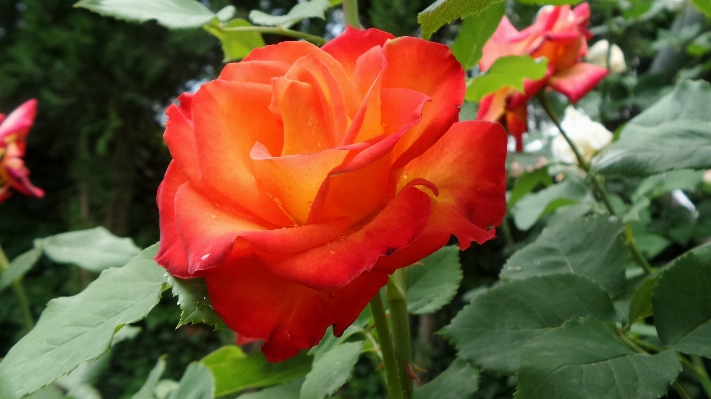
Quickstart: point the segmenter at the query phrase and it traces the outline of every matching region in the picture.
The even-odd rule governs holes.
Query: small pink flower
[[[44,191],[31,183],[29,179],[30,171],[26,168],[22,158],[25,154],[26,147],[25,139],[34,121],[37,103],[36,99],[30,99],[7,116],[0,114],[0,204],[11,195],[11,188],[28,196],[40,198],[44,196]]]

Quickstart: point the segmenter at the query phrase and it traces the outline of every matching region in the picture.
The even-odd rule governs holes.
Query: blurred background
[[[170,31],[153,23],[135,24],[116,20],[73,7],[74,0],[0,0],[0,112],[7,113],[29,98],[39,99],[38,118],[28,137],[27,163],[33,183],[47,192],[43,199],[30,199],[16,194],[0,206],[0,242],[11,259],[31,247],[33,238],[101,225],[118,235],[131,237],[142,248],[159,241],[155,193],[171,157],[162,139],[164,110],[182,91],[195,90],[201,82],[215,78],[223,66],[220,42],[201,29]],[[590,115],[597,118],[613,131],[657,100],[680,78],[711,78],[711,30],[702,15],[685,1],[669,0],[612,1],[592,0],[591,43],[604,38],[622,48],[628,69],[610,76],[579,105]],[[188,364],[234,338],[227,333],[216,333],[201,325],[174,329],[180,314],[174,299],[166,292],[161,303],[139,326],[143,331],[131,341],[117,344],[107,371],[95,386],[105,399],[126,398],[138,390],[158,357],[168,353],[166,377],[178,380]],[[512,227],[506,235],[461,254],[465,276],[458,297],[440,312],[413,319],[413,331],[419,338],[415,362],[435,375],[450,363],[455,350],[434,332],[446,324],[479,288],[494,282],[506,257],[538,231],[521,232]],[[639,243],[647,255],[659,261],[672,258],[711,234],[711,200],[708,182],[691,190],[690,197],[698,211],[695,219],[675,205],[669,194],[656,199],[649,211],[659,217],[644,226],[648,239]],[[43,259],[24,279],[34,315],[39,316],[50,298],[76,294],[95,278],[91,273]],[[360,2],[362,24],[400,35],[418,35],[417,13],[429,6],[430,0],[374,0]],[[24,333],[22,319],[10,289],[0,294],[0,358]],[[356,368],[356,378],[339,394],[345,398],[383,398],[377,375],[366,360]],[[203,0],[214,12],[231,3],[237,8],[237,17],[245,17],[253,8],[277,15],[289,11],[295,0]],[[326,20],[310,19],[294,28],[331,38],[343,29],[342,12],[337,8],[328,11]],[[483,374],[477,398],[511,398],[516,378]],[[517,27],[529,26],[539,7],[509,2],[506,14]],[[432,40],[450,44],[459,28],[454,24],[441,29]],[[543,114],[533,109],[531,124],[537,127],[529,136],[530,143],[546,135],[538,119]],[[520,167],[540,161],[543,153],[516,159]],[[640,182],[621,180],[610,184],[620,192]],[[462,118],[472,118],[474,103],[464,108]],[[265,35],[268,44],[288,38]],[[558,103],[560,115],[565,104]]]

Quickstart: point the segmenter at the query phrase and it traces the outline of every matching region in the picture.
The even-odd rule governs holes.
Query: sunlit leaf
[[[287,14],[278,16],[268,14],[258,10],[252,10],[249,15],[249,19],[255,24],[259,25],[274,26],[279,26],[284,28],[288,28],[297,22],[303,19],[315,17],[316,18],[325,19],[324,11],[330,7],[329,0],[309,0],[311,1],[300,2],[295,5]]]
[[[204,25],[204,29],[211,33],[220,40],[224,56],[223,62],[239,60],[247,56],[253,49],[265,46],[265,43],[260,33],[256,32],[236,32],[223,29],[254,26],[247,21],[239,18],[225,23],[221,27],[213,24],[208,24]]]
[[[482,50],[484,45],[495,31],[505,12],[506,8],[506,2],[500,2],[492,4],[479,14],[474,14],[464,19],[457,36],[451,46],[451,50],[457,59],[462,65],[465,70],[473,69],[482,57]]]
[[[472,79],[467,85],[466,95],[465,100],[478,102],[485,96],[505,87],[512,87],[520,92],[524,92],[524,79],[537,80],[545,77],[547,69],[547,59],[543,58],[536,60],[527,55],[522,56],[506,56],[497,59],[485,73]]]
[[[34,329],[12,347],[0,364],[0,397],[4,399],[18,399],[42,388],[75,369],[80,363],[97,359],[108,350],[114,334],[124,325],[143,319],[158,302],[166,284],[165,271],[152,260],[158,249],[157,244],[145,250],[123,267],[106,270],[81,293],[72,297],[57,298],[50,301]]]
[[[85,8],[103,15],[129,21],[140,22],[155,20],[160,24],[168,28],[196,28],[208,23],[217,16],[201,3],[195,0],[81,0],[74,7]]]
[[[417,18],[421,25],[423,38],[427,39],[436,31],[441,27],[457,19],[467,17],[473,14],[480,14],[492,5],[504,1],[502,0],[437,0],[431,5],[419,14]]]

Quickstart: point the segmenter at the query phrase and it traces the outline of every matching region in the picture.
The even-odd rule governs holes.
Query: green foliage
[[[141,252],[131,238],[121,238],[114,235],[101,226],[92,229],[63,233],[35,241],[35,247],[41,248],[48,257],[58,263],[70,263],[90,271],[99,272],[112,267],[120,267]]]
[[[8,267],[0,276],[0,293],[17,279],[21,277],[29,270],[33,267],[42,254],[42,249],[34,248],[20,255],[11,261]]]
[[[200,363],[191,363],[186,370],[177,387],[173,390],[168,399],[213,399],[215,396],[215,382],[212,374],[209,369]]]
[[[301,388],[300,399],[321,399],[333,393],[350,379],[355,364],[363,348],[364,342],[359,340],[358,342],[350,342],[337,346],[323,356],[313,364],[313,368],[308,374]]]
[[[511,210],[515,224],[521,230],[527,230],[534,225],[540,217],[560,207],[577,203],[585,199],[589,194],[589,190],[587,186],[576,180],[569,179],[561,183],[553,185],[535,193],[529,194],[519,200]]]
[[[237,399],[300,399],[300,390],[304,380],[302,379],[296,379],[291,382],[273,387],[267,388],[255,393],[248,393],[240,395]]]
[[[166,364],[164,357],[160,357],[153,369],[150,372],[145,382],[139,391],[134,394],[131,399],[153,399],[153,394],[158,383],[161,377],[165,370]]]
[[[517,0],[520,2],[524,4],[548,5],[559,5],[576,4],[581,2],[584,0]]]
[[[708,16],[711,17],[711,3],[707,1],[703,0],[691,0],[694,5]]]
[[[504,0],[437,0],[422,12],[418,14],[418,21],[421,25],[423,38],[427,39],[437,30],[441,27],[457,19],[467,17],[473,14],[479,14],[483,12],[490,6]]]
[[[482,50],[488,39],[492,36],[504,15],[506,8],[506,2],[501,2],[492,4],[479,14],[474,14],[464,19],[457,36],[451,47],[453,53],[465,70],[473,69],[482,57]]]
[[[652,297],[654,318],[660,340],[664,345],[685,353],[700,355],[711,358],[711,307],[708,306],[711,301],[711,268],[708,262],[703,262],[693,254],[688,254],[676,261],[672,267],[661,275]]]
[[[618,141],[613,144],[592,163],[596,171],[602,174],[647,175],[676,169],[693,168],[711,168],[711,117],[705,104],[711,103],[711,86],[705,82],[683,81],[677,85],[673,91],[647,110],[630,121],[624,128]]]
[[[620,235],[625,227],[616,219],[609,216],[598,216],[545,228],[535,241],[512,255],[507,261],[500,275],[501,280],[516,279],[525,279],[529,277],[553,274],[577,274],[595,281],[614,298],[625,290],[625,268],[628,262],[628,254]]]
[[[547,59],[543,58],[536,60],[527,55],[522,56],[509,56],[498,58],[485,73],[472,79],[467,85],[466,100],[478,102],[485,96],[505,87],[512,87],[520,92],[524,91],[524,79],[537,80],[542,78],[546,75],[547,67]]]
[[[83,292],[73,297],[55,299],[51,301],[34,329],[14,346],[0,364],[0,397],[9,399],[18,398],[36,391],[75,369],[80,363],[97,359],[106,353],[115,333],[124,326],[144,318],[158,302],[165,285],[165,271],[152,261],[158,249],[156,245],[148,248],[122,268],[107,270]]]
[[[456,293],[462,278],[462,273],[458,255],[458,248],[454,246],[449,246],[441,249],[421,261],[422,265],[416,264],[411,266],[407,269],[406,286],[406,293],[408,305],[408,312],[415,314],[433,313],[451,301]]]
[[[466,398],[473,394],[477,391],[479,383],[479,372],[467,362],[461,359],[455,359],[445,371],[432,381],[414,390],[413,399],[457,399]]]
[[[659,281],[658,274],[647,278],[635,291],[629,306],[629,319],[631,323],[636,322],[653,315],[652,300],[652,295],[656,286]]]
[[[194,0],[153,0],[149,1],[135,0],[81,0],[74,7],[85,8],[103,15],[130,21],[143,22],[151,20],[155,20],[160,24],[168,28],[196,28],[206,24],[213,20],[217,16],[202,4]]]
[[[617,399],[655,399],[665,394],[681,369],[680,361],[673,351],[665,351],[654,356],[636,353],[619,340],[608,326],[601,322],[589,319],[569,321],[561,327],[532,339],[525,345],[521,355],[521,363],[517,373],[519,384],[514,399],[561,399],[565,398],[596,399],[602,398]]]
[[[553,180],[549,173],[547,167],[542,167],[526,173],[522,174],[516,181],[507,202],[507,207],[511,208],[522,198],[541,184],[547,187],[553,184]]]
[[[295,5],[287,14],[278,16],[269,14],[256,10],[252,10],[249,15],[249,19],[255,24],[259,25],[274,26],[278,26],[284,28],[288,28],[303,19],[312,18],[316,18],[325,19],[324,11],[330,7],[329,0],[308,0],[310,1],[301,2]]]
[[[512,281],[495,286],[474,297],[470,305],[464,308],[442,332],[456,346],[460,357],[471,361],[479,367],[497,372],[510,373],[516,370],[521,348],[531,338],[561,325],[567,320],[588,316],[610,322],[615,322],[617,317],[610,297],[599,285],[584,277],[573,274],[559,274]]]
[[[248,27],[253,25],[244,19],[236,18],[220,26],[213,24],[208,24],[204,25],[204,29],[211,33],[220,40],[224,56],[223,62],[226,62],[239,60],[247,56],[253,49],[265,46],[265,44],[261,34],[257,32],[232,32],[221,29],[221,27],[227,28],[242,27]]]
[[[261,352],[256,351],[245,355],[238,346],[229,345],[221,348],[202,359],[202,364],[210,370],[215,379],[215,395],[220,396],[252,388],[258,388],[288,382],[306,376],[311,369],[312,358],[303,352],[295,357],[279,363],[269,363]]]
[[[205,282],[203,278],[182,279],[171,276],[168,276],[168,283],[172,288],[173,296],[178,296],[178,304],[182,310],[178,327],[188,324],[204,323],[214,326],[217,331],[228,327],[223,322],[217,315],[212,307]]]

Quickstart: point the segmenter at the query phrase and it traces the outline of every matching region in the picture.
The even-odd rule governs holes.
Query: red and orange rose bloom
[[[515,137],[518,151],[523,149],[522,134],[527,131],[527,101],[543,88],[548,87],[562,93],[575,103],[598,84],[608,73],[608,69],[579,61],[588,52],[587,40],[591,34],[588,30],[590,11],[588,3],[583,3],[572,9],[568,6],[545,6],[539,12],[533,25],[519,32],[504,16],[492,38],[485,44],[479,66],[482,71],[486,71],[500,57],[514,55],[529,55],[534,58],[546,57],[548,61],[548,69],[545,77],[535,81],[524,81],[524,94],[512,88],[503,88],[483,98],[479,107],[477,120],[499,121],[505,124],[510,134]]]
[[[31,183],[29,179],[30,172],[26,167],[23,160],[26,149],[25,139],[33,124],[36,113],[37,101],[33,99],[25,102],[7,116],[0,114],[0,204],[11,195],[13,190],[28,196],[42,198],[45,192]]]
[[[446,46],[410,37],[396,38],[379,30],[349,30],[320,49],[306,42],[286,42],[254,50],[243,62],[227,64],[217,79],[203,85],[196,93],[180,95],[180,104],[169,107],[165,137],[173,158],[158,192],[161,238],[157,262],[179,278],[204,277],[215,312],[240,336],[264,340],[263,351],[270,361],[281,361],[317,344],[329,325],[337,335],[350,325],[395,270],[414,263],[445,245],[454,233],[462,248],[491,239],[505,212],[505,181],[506,133],[499,124],[481,121],[457,122],[465,91],[464,72]]]

